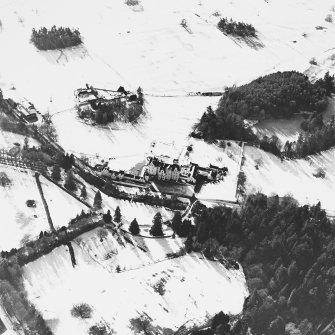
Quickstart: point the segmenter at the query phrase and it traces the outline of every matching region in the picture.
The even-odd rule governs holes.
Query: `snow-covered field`
[[[2,165],[0,165],[0,173],[4,172],[13,183],[9,186],[4,187],[0,186],[1,229],[0,240],[0,250],[9,250],[15,247],[19,247],[22,239],[26,236],[35,237],[39,234],[41,230],[49,230],[49,226],[43,205],[33,173],[34,172]],[[36,208],[26,206],[26,200],[35,200],[36,204]]]
[[[67,226],[70,220],[76,217],[76,215],[81,213],[82,210],[86,211],[88,210],[87,206],[86,206],[67,193],[57,186],[43,177],[41,175],[40,179],[45,199],[46,199],[52,220],[55,228],[59,228],[63,226]]]
[[[301,124],[305,119],[301,116],[295,116],[289,119],[273,119],[265,120],[253,126],[253,130],[255,134],[257,134],[260,139],[263,136],[267,136],[269,137],[273,136],[277,136],[281,144],[284,145],[286,141],[297,141],[299,135],[302,131]],[[334,96],[329,99],[329,104],[323,115],[324,124],[325,123],[329,122],[331,118],[335,115],[335,102]]]
[[[111,2],[106,0],[95,3],[85,0],[62,1],[57,2],[36,0],[3,0],[1,4],[1,18],[3,29],[0,35],[1,56],[0,62],[7,65],[2,69],[0,80],[4,89],[9,88],[12,84],[42,112],[49,108],[52,112],[68,108],[72,105],[74,88],[82,87],[86,82],[101,87],[116,87],[122,85],[135,90],[140,84],[146,92],[184,92],[210,90],[222,90],[224,86],[245,83],[260,75],[279,70],[306,70],[312,57],[325,54],[334,47],[332,38],[335,28],[335,24],[324,21],[334,4],[333,0],[314,1],[308,0],[274,0],[270,2],[259,0],[246,3],[242,0],[177,1],[141,0],[143,11],[134,11],[121,0]],[[38,52],[30,42],[31,29],[55,24],[79,28],[84,40],[84,46],[62,53],[58,51]],[[213,16],[216,11],[223,16],[253,24],[258,31],[259,41],[251,46],[223,35],[216,27],[219,17]],[[180,26],[181,19],[186,19],[191,34]],[[324,26],[325,30],[316,30],[315,26]]]
[[[210,105],[215,106],[220,98],[216,97],[197,97],[146,97],[146,103],[147,115],[136,125],[117,123],[119,124],[112,123],[105,127],[88,125],[78,119],[75,110],[68,110],[54,115],[53,120],[59,136],[59,142],[67,151],[75,153],[79,156],[82,154],[91,155],[93,159],[97,154],[104,160],[111,159],[109,168],[129,170],[138,163],[143,161],[146,153],[150,151],[150,146],[153,141],[160,142],[174,143],[179,146],[185,145],[188,136],[192,129],[193,125],[206,109]]]
[[[125,335],[134,333],[129,329],[130,324],[129,320],[145,312],[152,320],[152,325],[175,330],[188,320],[200,323],[205,318],[214,314],[219,310],[236,314],[242,310],[243,303],[247,294],[244,275],[239,271],[228,271],[220,264],[202,259],[199,255],[193,254],[174,259],[164,260],[154,254],[150,255],[128,244],[122,248],[115,240],[101,243],[99,239],[86,234],[80,243],[83,247],[73,244],[78,265],[73,269],[67,247],[60,247],[44,257],[25,266],[24,272],[25,284],[30,300],[34,302],[51,327],[55,335],[67,335],[70,328],[73,335],[81,335],[87,333],[89,326],[101,321],[109,324],[119,334]],[[120,261],[121,271],[123,267],[123,262],[131,261],[139,268],[126,270],[117,273],[109,267],[93,258],[88,250],[95,253],[106,252],[110,247],[111,243],[115,243],[111,253],[111,258],[105,261],[114,263]],[[93,317],[84,321],[73,318],[70,312],[74,304],[83,302],[87,303],[93,307]],[[165,292],[162,296],[152,288],[162,279],[164,283]],[[83,243],[87,238],[92,240],[85,247]],[[143,266],[147,261],[149,257],[151,265]]]
[[[14,84],[16,96],[25,97],[43,113],[50,111],[59,135],[59,142],[66,151],[94,156],[98,155],[103,159],[115,158],[116,168],[131,169],[142,161],[152,141],[173,142],[178,146],[184,146],[194,123],[208,106],[217,104],[219,97],[186,97],[184,93],[200,91],[223,91],[225,86],[244,84],[258,77],[275,71],[292,70],[305,71],[313,80],[327,71],[334,72],[334,42],[335,24],[324,20],[328,14],[335,15],[331,10],[335,0],[252,0],[199,0],[142,0],[136,11],[129,7],[121,0],[92,2],[87,0],[0,0],[0,18],[2,26],[0,33],[0,87],[6,97],[15,96],[11,88]],[[246,295],[245,280],[240,272],[228,271],[218,264],[200,259],[198,255],[191,255],[147,265],[161,259],[168,249],[175,250],[180,242],[172,239],[156,240],[146,239],[150,254],[128,245],[122,252],[108,237],[108,242],[88,237],[87,243],[93,252],[73,243],[78,263],[77,268],[72,268],[67,247],[61,247],[25,267],[26,285],[31,301],[35,303],[49,323],[56,335],[83,335],[95,321],[107,321],[121,335],[130,334],[129,319],[144,311],[153,319],[152,324],[175,329],[189,319],[200,320],[221,310],[235,314],[240,312]],[[335,210],[335,205],[331,196],[335,187],[334,150],[330,150],[309,160],[285,161],[281,163],[279,159],[256,148],[245,147],[246,163],[243,169],[246,173],[248,190],[282,194],[291,193],[302,203],[312,203],[320,200],[326,209]],[[90,126],[76,120],[73,91],[86,83],[112,89],[122,85],[131,91],[141,86],[146,94],[147,115],[136,125],[111,124],[108,129]],[[16,246],[25,234],[34,235],[49,228],[33,177],[10,170],[7,175],[13,174],[12,192],[6,190],[0,194],[0,205],[5,214],[2,221],[3,231],[0,240],[2,248]],[[206,185],[198,196],[203,199],[220,198],[233,200],[238,169],[237,154],[230,157],[223,152],[211,154],[212,147],[201,143],[191,159],[228,166],[229,174],[223,183]],[[79,28],[84,42],[83,46],[63,51],[40,52],[29,42],[32,28],[49,27],[53,25]],[[56,226],[63,226],[82,209],[82,205],[57,187],[42,179],[42,185]],[[225,36],[216,27],[219,18],[214,13],[253,24],[257,30],[259,39],[250,44]],[[150,223],[157,209],[149,206],[106,198],[103,207],[113,210],[118,204],[126,220],[131,221],[135,216],[140,224]],[[93,306],[93,319],[83,322],[73,318],[69,313],[74,303],[86,302]],[[297,124],[293,123],[289,127],[281,128],[282,124],[264,125],[263,132],[277,134],[282,141],[295,138]],[[107,264],[111,260],[102,256],[113,250],[118,252],[110,256],[122,266],[148,266],[115,274]],[[151,287],[163,277],[166,281],[166,293],[162,297]],[[319,165],[326,170],[326,179],[316,179],[312,174]],[[38,198],[36,209],[25,208],[26,196]],[[6,147],[12,140],[0,134],[0,142]],[[262,158],[264,164],[256,171],[254,162],[258,158]],[[309,60],[315,56],[319,65],[310,67]],[[187,21],[189,31],[179,25],[183,18]],[[171,212],[165,211],[162,217],[171,217]],[[88,189],[91,204],[94,193]],[[177,97],[151,96],[155,95],[177,95]]]
[[[245,151],[246,160],[242,170],[246,173],[247,183],[247,190],[250,192],[259,191],[269,195],[274,193],[282,196],[290,194],[298,200],[302,204],[314,204],[320,200],[322,207],[326,209],[331,215],[335,215],[333,194],[335,189],[335,171],[334,167],[335,157],[335,149],[331,149],[319,155],[308,156],[308,159],[288,160],[281,161],[278,157],[257,148],[246,146]],[[313,177],[313,173],[316,173],[318,168],[322,168],[326,173],[325,179]],[[262,163],[258,171],[255,167],[255,160],[261,159]]]
[[[120,200],[115,198],[109,197],[103,197],[104,201],[104,208],[107,209],[107,208],[111,210],[111,214],[113,215],[117,206],[119,206],[121,211],[122,217],[123,229],[128,230],[129,224],[135,217],[141,229],[141,235],[149,235],[149,231],[152,225],[152,221],[155,214],[159,212],[162,216],[164,222],[173,218],[174,212],[163,207],[152,206],[142,203],[135,202],[131,202],[126,200]],[[163,226],[163,231],[165,235],[171,235],[172,233],[171,229],[164,225]]]
[[[254,132],[260,139],[264,136],[270,137],[277,136],[279,141],[281,145],[285,145],[286,141],[297,141],[300,132],[302,131],[300,126],[304,119],[302,116],[296,116],[290,119],[271,119],[263,121],[253,127]]]
[[[178,97],[174,98],[146,96],[148,113],[148,118],[136,126],[112,125],[110,129],[102,129],[82,124],[75,119],[73,91],[87,82],[99,87],[116,88],[121,84],[130,89],[136,89],[140,84],[146,93],[173,94],[211,90],[223,90],[224,86],[245,83],[261,75],[278,70],[305,70],[309,68],[309,61],[313,56],[331,58],[335,25],[324,20],[334,4],[334,0],[314,1],[274,0],[270,2],[259,0],[248,3],[242,0],[226,1],[212,0],[204,2],[142,0],[141,5],[142,11],[134,11],[121,0],[110,2],[106,0],[95,3],[76,0],[69,2],[62,0],[56,4],[51,1],[32,0],[28,2],[21,0],[3,1],[1,9],[3,30],[0,34],[0,46],[4,46],[0,58],[1,64],[6,64],[0,74],[0,84],[6,96],[13,92],[8,90],[13,84],[18,90],[14,93],[27,97],[42,112],[49,110],[54,117],[61,145],[67,150],[105,157],[128,157],[126,165],[135,165],[152,140],[183,141],[190,131],[192,125],[208,105],[217,103],[218,98],[200,97]],[[78,27],[83,37],[84,45],[73,50],[40,52],[29,42],[31,29],[54,25]],[[260,47],[252,47],[224,35],[216,27],[219,17],[214,16],[214,12],[253,24],[258,31]],[[180,26],[181,19],[186,19],[191,33]],[[324,26],[324,30],[316,30],[315,26]],[[108,42],[103,42],[104,35],[108,36]],[[280,16],[285,7],[290,9]]]
[[[228,167],[228,172],[224,180],[217,183],[211,183],[205,184],[197,195],[198,199],[215,200],[221,200],[236,201],[236,191],[238,175],[242,156],[242,146],[233,141],[226,141],[226,146],[224,149],[214,145],[210,145],[198,140],[193,140],[193,149],[190,155],[190,161],[198,163],[201,166],[208,166],[212,164],[219,167]]]
[[[2,149],[9,150],[18,145],[19,143],[21,148],[23,147],[24,143],[25,136],[23,135],[17,134],[10,132],[4,131],[0,131],[0,149]],[[28,145],[31,147],[36,146],[34,147],[38,147],[40,146],[39,142],[32,138],[28,138]]]

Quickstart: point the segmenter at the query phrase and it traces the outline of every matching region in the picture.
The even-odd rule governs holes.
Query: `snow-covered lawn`
[[[284,145],[286,141],[297,141],[299,135],[302,131],[301,124],[305,119],[301,116],[295,116],[289,119],[271,119],[263,121],[253,126],[253,130],[255,134],[257,134],[259,138],[266,136],[270,137],[274,135],[277,136],[281,144]],[[335,115],[335,102],[334,97],[329,100],[329,104],[326,110],[324,111],[323,116],[324,124],[330,121],[331,117]]]
[[[10,150],[12,148],[18,146],[15,144],[20,144],[21,149],[23,147],[24,143],[25,136],[23,135],[17,134],[10,132],[1,130],[0,133],[0,149]],[[40,146],[39,142],[32,138],[28,138],[28,145],[31,147],[36,146],[34,147],[38,147]]]
[[[78,265],[73,269],[67,247],[59,247],[49,254],[27,265],[24,270],[25,286],[28,292],[28,297],[38,308],[51,327],[55,335],[67,335],[70,328],[73,335],[81,335],[87,333],[90,326],[98,322],[102,321],[110,324],[117,334],[127,335],[134,334],[129,328],[130,324],[129,320],[145,312],[152,320],[152,325],[175,330],[186,321],[191,319],[198,323],[220,310],[234,314],[241,312],[244,300],[247,294],[244,277],[241,271],[228,271],[220,264],[202,259],[199,255],[193,254],[174,259],[162,261],[159,257],[151,259],[151,265],[144,266],[142,258],[148,259],[148,254],[128,244],[124,247],[117,246],[108,262],[115,262],[115,259],[126,262],[130,259],[137,260],[138,268],[117,273],[95,259],[84,247],[80,248],[77,244],[73,243],[76,258]],[[70,312],[74,304],[83,302],[87,303],[93,307],[93,314],[91,319],[82,320],[73,318]],[[162,296],[152,288],[163,279],[165,292]],[[93,247],[92,253],[107,247],[96,238],[92,243],[102,245]]]
[[[252,128],[254,132],[260,139],[264,136],[270,137],[277,136],[281,145],[285,145],[286,141],[297,141],[299,135],[302,131],[300,126],[304,118],[301,116],[296,116],[290,119],[271,119],[263,121]]]
[[[74,110],[68,110],[54,115],[53,120],[59,136],[59,142],[67,151],[72,152],[78,155],[85,154],[92,159],[96,159],[97,155],[106,161],[110,159],[110,168],[129,170],[145,159],[145,154],[149,152],[152,141],[174,143],[180,147],[184,145],[191,130],[193,125],[206,109],[210,105],[215,106],[218,101],[218,97],[197,97],[179,97],[175,98],[165,97],[146,97],[147,115],[134,125],[118,123],[111,123],[105,127],[88,125],[78,119]]]
[[[55,229],[59,228],[63,226],[67,226],[70,220],[76,217],[76,215],[81,213],[82,210],[86,211],[88,210],[87,206],[86,206],[67,193],[57,186],[43,177],[44,176],[40,176],[41,184],[43,191],[52,219]]]
[[[144,266],[165,260],[169,254],[175,253],[183,247],[185,238],[143,238],[139,236],[133,236],[127,233],[121,231],[120,235],[107,230],[104,228],[99,228],[84,234],[74,241],[83,250],[90,255],[90,257],[110,272],[115,272],[118,266],[121,271],[138,269]],[[132,242],[126,242],[125,237]],[[134,246],[139,246],[139,249]]]
[[[221,148],[215,145],[210,145],[200,140],[193,139],[191,141],[193,148],[190,154],[189,161],[196,163],[203,167],[207,167],[211,164],[220,167],[228,167],[228,172],[224,180],[217,183],[208,183],[203,185],[200,191],[197,195],[198,199],[215,200],[222,200],[235,201],[236,199],[235,194],[242,153],[242,147],[237,142],[231,141],[226,141],[226,148]]]
[[[308,156],[308,159],[288,160],[281,161],[278,157],[257,148],[246,146],[245,151],[246,160],[242,170],[246,173],[247,183],[247,190],[250,192],[260,191],[266,194],[277,194],[282,197],[287,194],[291,194],[302,204],[314,204],[320,200],[322,207],[326,209],[331,215],[335,215],[335,205],[333,197],[335,186],[335,149],[331,149],[319,155]],[[327,173],[325,179],[313,177],[313,175],[319,167]],[[255,167],[255,160],[261,159],[262,163],[258,171]]]
[[[26,236],[35,237],[39,234],[41,230],[49,230],[49,227],[42,201],[36,183],[33,172],[21,169],[0,165],[0,173],[4,172],[12,182],[11,186],[4,187],[0,186],[1,229],[0,240],[0,250],[5,250],[9,251],[12,248],[19,247],[22,239]],[[36,208],[26,206],[26,200],[34,200],[36,203]]]
[[[210,164],[217,166],[221,168],[228,167],[228,170],[233,169],[239,164],[241,157],[242,147],[237,142],[231,141],[225,141],[225,148],[222,148],[214,144],[209,144],[200,139],[190,138],[187,145],[192,146],[192,150],[189,152],[189,156],[185,155],[187,151],[187,147],[185,147],[183,152],[180,158],[180,164],[186,165],[190,162],[197,164],[202,167],[209,167]]]

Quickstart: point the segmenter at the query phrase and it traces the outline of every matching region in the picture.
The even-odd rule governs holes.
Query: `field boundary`
[[[48,206],[48,205],[44,196],[44,195],[41,183],[39,177],[40,175],[37,171],[35,174],[35,178],[38,189],[42,200],[47,217],[48,221],[51,231],[55,232],[56,231],[54,227],[50,212]]]

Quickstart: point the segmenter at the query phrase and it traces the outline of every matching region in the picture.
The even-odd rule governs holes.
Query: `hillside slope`
[[[105,0],[96,3],[76,0],[69,2],[62,0],[57,2],[36,0],[2,1],[1,11],[2,31],[0,35],[1,56],[0,63],[7,65],[1,69],[0,83],[3,88],[9,88],[12,84],[40,109],[65,109],[72,105],[74,89],[88,82],[98,86],[115,87],[121,84],[134,90],[140,85],[147,91],[176,92],[206,90],[222,90],[225,85],[243,84],[261,75],[278,70],[295,70],[305,71],[309,66],[309,60],[315,56],[322,58],[328,55],[333,46],[332,36],[335,30],[335,25],[324,20],[334,3],[330,0],[319,2],[308,0],[301,1],[257,0],[247,3],[243,0],[225,1],[213,0],[202,2],[187,0],[181,2],[176,0],[168,1],[142,0],[137,12],[120,0],[112,2]],[[40,52],[29,42],[32,28],[49,27],[55,24],[79,28],[84,41],[83,45],[73,50]],[[224,35],[215,27],[220,18],[212,15],[217,11],[224,17],[231,17],[254,25],[260,38],[250,45]],[[190,33],[179,25],[183,18],[187,21]],[[324,26],[324,30],[316,30],[315,26]]]

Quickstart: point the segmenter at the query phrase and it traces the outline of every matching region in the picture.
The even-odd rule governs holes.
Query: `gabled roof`
[[[180,171],[181,169],[181,167],[177,164],[173,164],[172,166],[171,164],[171,169],[172,171],[176,170]]]

